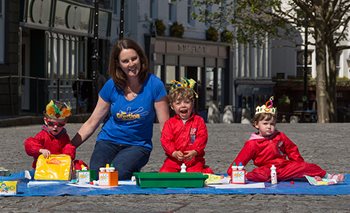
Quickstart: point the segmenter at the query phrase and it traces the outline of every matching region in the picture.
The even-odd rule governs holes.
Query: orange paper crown
[[[274,115],[277,111],[277,108],[275,107],[273,107],[273,102],[274,98],[272,95],[269,100],[264,104],[266,105],[258,106],[257,105],[256,110],[255,114],[266,113],[270,113]]]
[[[65,119],[71,116],[71,108],[67,103],[63,102],[55,101],[51,100],[46,106],[46,110],[44,113],[45,116],[52,119]]]

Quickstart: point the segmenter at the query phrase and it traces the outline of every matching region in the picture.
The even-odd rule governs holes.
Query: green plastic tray
[[[204,175],[201,173],[168,173],[146,172],[137,172],[139,173],[134,173],[136,180],[137,185],[141,187],[142,188],[199,188],[204,187],[204,182],[208,177],[208,175]]]

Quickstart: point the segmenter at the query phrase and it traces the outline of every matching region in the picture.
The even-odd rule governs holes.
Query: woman
[[[112,50],[109,65],[109,74],[111,77],[105,84],[99,93],[98,102],[90,118],[86,121],[71,141],[77,147],[89,138],[99,126],[100,123],[106,119],[98,136],[96,144],[90,160],[90,169],[98,171],[100,167],[104,167],[107,164],[113,164],[117,171],[120,180],[126,180],[131,178],[133,172],[138,172],[148,162],[152,148],[152,138],[154,117],[156,113],[161,129],[164,123],[169,117],[169,112],[166,95],[167,95],[164,85],[159,78],[148,72],[148,60],[143,51],[138,44],[129,39],[122,39],[116,43]]]

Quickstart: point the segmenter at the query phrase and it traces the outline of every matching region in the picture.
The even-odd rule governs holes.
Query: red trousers
[[[284,163],[276,165],[277,177],[279,181],[286,180],[294,178],[303,178],[305,174],[306,175],[311,176],[318,176],[323,177],[326,175],[326,171],[320,168],[318,165],[310,163],[305,162],[289,161],[285,161]],[[253,169],[250,173],[249,171],[246,176],[248,180],[253,181],[259,182],[263,182],[270,181],[271,179],[270,175],[271,171],[270,169],[271,165],[266,165],[268,166],[264,166]]]
[[[214,173],[211,168],[205,165],[204,161],[195,161],[191,160],[190,163],[185,162],[186,166],[186,172],[197,172],[214,174]],[[159,172],[180,172],[181,168],[181,166],[183,162],[177,161],[175,161],[169,158],[166,158]]]

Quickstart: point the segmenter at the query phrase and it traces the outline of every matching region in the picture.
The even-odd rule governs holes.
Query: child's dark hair
[[[253,126],[257,124],[260,121],[264,120],[271,121],[269,120],[274,119],[276,122],[277,116],[277,114],[267,113],[257,113],[259,114],[255,114],[252,120],[252,124]]]
[[[194,101],[196,96],[195,91],[193,89],[180,87],[176,89],[170,91],[168,95],[169,102],[170,104],[174,102],[175,100],[180,99],[180,100],[185,99],[191,99],[189,100]]]

